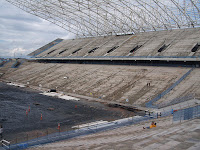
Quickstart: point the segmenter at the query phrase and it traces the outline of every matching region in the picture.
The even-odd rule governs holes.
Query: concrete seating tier
[[[142,33],[131,35],[110,36],[102,37],[96,37],[66,40],[64,40],[56,45],[40,53],[35,57],[60,57],[81,56],[79,57],[88,56],[199,56],[200,54],[199,50],[200,44],[200,28],[193,28],[189,29],[181,29],[166,31],[162,31]],[[136,47],[139,46],[140,48],[133,52],[129,52]],[[158,51],[163,45],[167,46],[162,51]],[[87,53],[94,48],[98,48],[93,52]],[[118,47],[111,52],[108,51],[114,47]],[[196,46],[198,47],[193,53],[192,50]],[[37,49],[35,53],[38,51]]]
[[[68,64],[56,63],[46,63],[24,62],[17,70],[9,68],[2,78],[9,81],[17,82],[25,84],[29,81],[29,85],[36,86],[37,88],[41,84],[43,88],[54,89],[57,87],[57,90],[60,91],[82,95],[96,98],[104,100],[136,105],[140,105],[145,103],[152,99],[164,91],[185,74],[191,68],[183,68],[167,67],[135,66],[101,65]],[[165,99],[168,101],[179,96],[183,96],[186,94],[195,92],[195,96],[200,96],[199,90],[199,75],[198,77],[199,69],[195,68],[191,73],[183,82],[187,84],[185,85],[181,83],[168,94],[157,102],[160,103]],[[176,94],[170,94],[174,90],[181,90]],[[150,83],[150,86],[147,86],[147,83]],[[5,67],[1,67],[0,70],[0,71]],[[193,73],[196,78],[193,78]],[[166,98],[170,96],[170,99]],[[128,98],[128,102],[126,101]]]

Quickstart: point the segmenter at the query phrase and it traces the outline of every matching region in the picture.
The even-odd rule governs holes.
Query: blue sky
[[[63,29],[51,23],[40,18],[27,13],[4,0],[1,0],[0,3],[0,57],[12,57],[14,56],[18,57],[25,56],[29,53],[56,39],[57,38],[62,38],[67,39],[74,38],[74,35]]]

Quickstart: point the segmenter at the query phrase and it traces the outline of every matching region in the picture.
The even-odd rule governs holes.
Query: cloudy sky
[[[31,52],[58,38],[68,39],[70,38],[74,38],[74,35],[73,35],[65,30],[51,23],[40,18],[27,13],[16,7],[4,0],[0,0],[0,57],[14,57],[12,56],[18,57],[25,56]]]

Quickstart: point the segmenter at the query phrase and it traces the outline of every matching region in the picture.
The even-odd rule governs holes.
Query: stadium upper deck
[[[59,43],[55,45],[47,47],[49,44],[33,52],[29,55],[33,57],[32,59],[47,60],[141,60],[151,60],[174,61],[196,61],[196,62],[200,60],[199,56],[200,54],[199,50],[200,48],[200,28],[194,28],[190,29],[180,29],[168,31],[158,31],[154,32],[140,33],[132,35],[126,35],[94,37],[84,38],[65,40],[58,39]]]

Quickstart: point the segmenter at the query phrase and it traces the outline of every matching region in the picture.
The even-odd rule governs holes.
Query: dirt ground
[[[129,116],[130,115],[134,115],[133,113],[129,112],[119,109],[110,108],[102,104],[93,102],[88,102],[84,100],[76,101],[70,101],[61,99],[54,97],[50,97],[39,94],[39,92],[28,88],[22,88],[8,85],[5,83],[0,82],[0,124],[2,124],[4,129],[3,138],[12,141],[21,136],[25,136],[29,134],[29,136],[35,132],[58,132],[57,129],[58,123],[60,123],[61,131],[70,130],[72,126],[95,121],[101,120],[105,120],[109,121]],[[40,119],[42,114],[42,120]],[[30,106],[30,111],[28,110]]]

